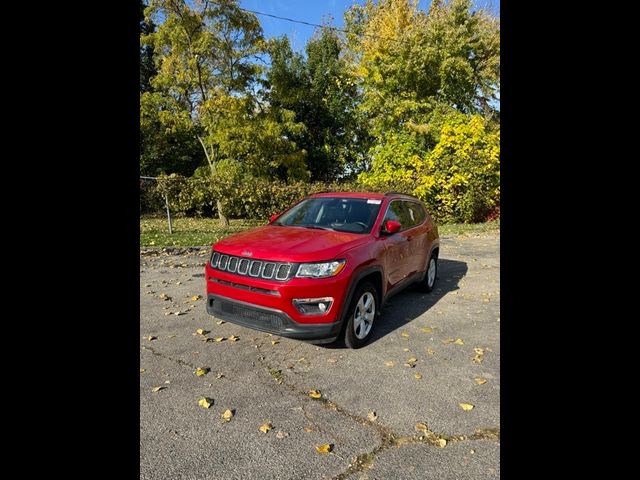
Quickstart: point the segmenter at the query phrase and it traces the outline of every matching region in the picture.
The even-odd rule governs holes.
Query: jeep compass
[[[362,347],[370,338],[381,307],[389,297],[409,285],[417,283],[428,293],[435,287],[439,249],[438,230],[422,202],[415,197],[398,193],[322,193],[307,197],[280,214],[272,216],[268,225],[230,236],[213,245],[211,256],[205,267],[208,313],[218,318],[247,327],[287,337],[319,343],[330,343],[341,337],[349,348]]]

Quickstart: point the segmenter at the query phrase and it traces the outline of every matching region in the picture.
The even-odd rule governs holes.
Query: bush
[[[164,199],[158,190],[156,182],[152,180],[140,179],[140,215],[160,212],[164,207]]]
[[[164,207],[164,193],[168,194],[171,212],[188,216],[204,217],[217,216],[216,199],[218,195],[222,196],[226,215],[230,218],[265,219],[284,210],[300,199],[311,194],[327,191],[348,191],[361,190],[363,188],[352,183],[327,183],[319,182],[311,183],[297,182],[288,184],[281,181],[260,178],[246,177],[240,182],[221,180],[212,184],[211,179],[205,176],[184,177],[176,174],[159,177],[157,184],[144,194],[161,200],[153,204],[157,213],[162,212]]]

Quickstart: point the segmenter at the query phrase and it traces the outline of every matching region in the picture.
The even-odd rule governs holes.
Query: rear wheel
[[[367,342],[371,335],[373,328],[373,323],[376,315],[378,300],[378,295],[376,289],[369,283],[363,283],[356,291],[348,311],[348,317],[345,329],[345,345],[350,348],[360,348]]]

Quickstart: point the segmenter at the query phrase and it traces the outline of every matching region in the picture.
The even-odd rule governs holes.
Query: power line
[[[300,20],[293,19],[257,11],[243,8],[244,7],[236,6],[239,10],[257,15],[260,15],[272,18],[305,25],[319,28],[323,28],[348,34],[363,36],[378,39],[388,40],[389,41],[400,42],[400,40],[388,37],[381,36],[362,33],[360,34],[356,34],[340,28],[331,26],[317,24]],[[227,6],[211,0],[208,2],[220,6]]]

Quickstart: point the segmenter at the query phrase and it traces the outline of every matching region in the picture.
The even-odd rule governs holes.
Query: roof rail
[[[403,193],[405,192],[393,191],[389,191],[384,194],[385,196],[394,195],[392,194],[402,195],[414,198],[419,200],[418,197],[414,196],[414,195]]]

